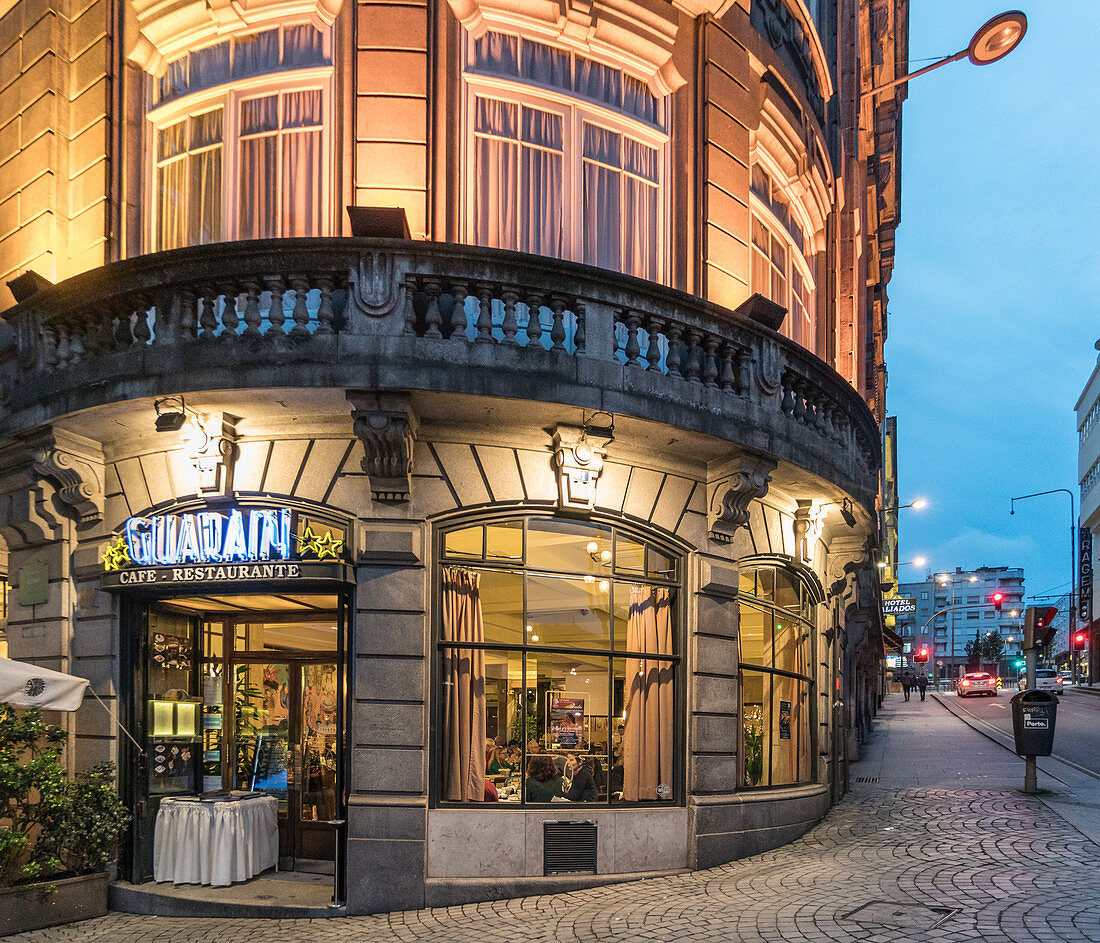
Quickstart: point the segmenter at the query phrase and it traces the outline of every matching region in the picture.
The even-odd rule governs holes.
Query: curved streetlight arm
[[[861,96],[861,100],[875,95],[881,92],[886,91],[945,65],[967,57],[969,49],[964,49],[955,54],[938,60],[930,65],[884,84],[865,91]]]

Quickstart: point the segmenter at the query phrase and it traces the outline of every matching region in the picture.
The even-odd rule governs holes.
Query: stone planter
[[[105,915],[107,911],[107,881],[106,872],[54,880],[11,888],[0,889],[0,937],[21,932]],[[50,894],[46,889],[51,886],[56,887],[56,892]]]

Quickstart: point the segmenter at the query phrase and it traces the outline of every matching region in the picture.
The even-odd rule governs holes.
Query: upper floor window
[[[557,800],[609,803],[678,801],[680,790],[677,779],[675,693],[680,655],[677,627],[679,562],[653,544],[616,527],[550,517],[532,516],[456,526],[442,533],[438,574],[440,604],[437,687],[440,693],[440,795],[443,801],[541,803]]]
[[[154,83],[154,107],[147,113],[151,131],[150,248],[156,250],[237,239],[319,235],[331,229],[329,199],[331,76],[331,36],[307,25],[281,27],[193,52],[169,64],[167,73]]]
[[[751,291],[761,294],[787,309],[788,313],[780,332],[810,350],[816,350],[816,305],[814,280],[809,258],[810,252],[809,239],[799,217],[795,204],[779,186],[765,167],[756,162],[752,167],[751,180],[752,232]]]
[[[466,239],[477,244],[575,260],[656,281],[663,278],[667,248],[663,182],[668,138],[664,130],[666,102],[654,96],[643,81],[577,54],[518,36],[489,32],[468,44],[465,78],[467,92]]]

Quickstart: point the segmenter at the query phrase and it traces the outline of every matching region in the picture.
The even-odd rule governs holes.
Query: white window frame
[[[461,151],[462,178],[465,182],[464,211],[460,229],[462,240],[470,244],[474,238],[475,178],[475,100],[479,96],[560,114],[563,127],[563,178],[562,183],[563,259],[583,262],[583,121],[629,137],[657,151],[657,235],[656,282],[666,285],[671,246],[668,223],[670,216],[670,188],[667,184],[670,138],[666,132],[587,99],[545,86],[469,71],[472,43],[467,34],[466,65],[463,70],[462,120],[464,129]],[[533,40],[546,44],[543,38]]]
[[[219,106],[223,107],[222,200],[223,241],[230,242],[239,239],[240,104],[242,100],[285,92],[320,90],[322,97],[320,235],[331,235],[333,230],[332,182],[334,177],[333,164],[333,66],[325,65],[256,75],[183,96],[147,111],[145,125],[145,178],[148,196],[143,209],[145,228],[143,243],[146,252],[160,251],[156,244],[158,199],[156,178],[159,156],[156,151],[158,134],[160,130],[192,115],[200,115]]]
[[[818,302],[816,280],[811,267],[803,252],[794,241],[786,227],[767,204],[749,188],[750,217],[759,220],[769,232],[770,238],[777,238],[786,245],[787,263],[785,275],[786,283],[786,297],[782,300],[769,297],[787,309],[788,313],[780,329],[780,333],[812,352],[817,353],[817,314]],[[780,183],[786,176],[764,151],[760,149],[753,159],[769,177],[770,185],[784,194],[793,222],[802,229],[804,244],[812,244],[814,236],[809,218],[800,200],[792,196],[787,188]],[[793,289],[792,272],[795,268],[802,279],[809,301],[803,316],[798,323],[794,323],[795,308],[791,300]],[[758,264],[753,245],[750,220],[749,246],[750,250],[750,286],[756,282],[754,267]]]

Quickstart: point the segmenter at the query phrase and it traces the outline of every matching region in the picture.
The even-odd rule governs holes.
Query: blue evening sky
[[[927,496],[928,509],[900,511],[900,561],[926,555],[933,570],[1002,565],[1024,567],[1028,594],[1067,590],[1070,584],[1070,506],[1064,493],[1017,503],[1016,516],[1008,516],[1011,496],[1068,487],[1078,502],[1076,422],[1073,408],[1098,358],[1093,345],[1100,336],[1100,198],[1100,82],[1096,81],[1100,7],[1096,0],[1041,0],[1025,8],[1030,27],[1021,45],[1001,62],[976,68],[965,59],[913,80],[903,112],[902,211],[890,297],[886,359],[889,376],[887,407],[899,424],[899,504]],[[910,60],[939,57],[966,47],[977,26],[1008,7],[982,0],[911,0]],[[923,577],[925,568],[902,568],[902,581]],[[911,60],[911,71],[928,64]]]

